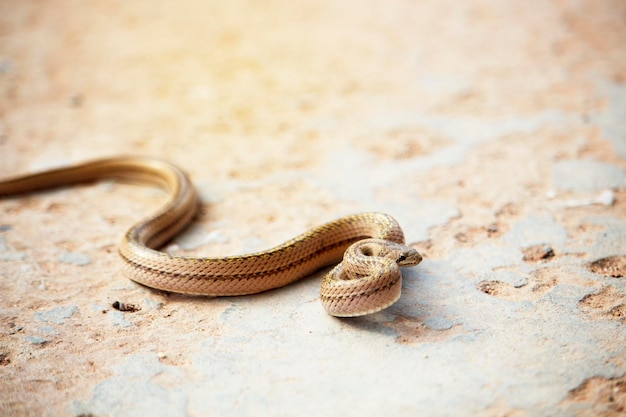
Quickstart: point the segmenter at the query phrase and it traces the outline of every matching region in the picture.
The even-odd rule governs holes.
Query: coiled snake
[[[328,313],[335,316],[359,316],[379,311],[393,304],[399,297],[402,284],[400,266],[415,266],[423,259],[416,250],[404,245],[404,234],[398,223],[390,215],[379,213],[365,213],[348,216],[312,229],[274,248],[261,252],[237,256],[208,258],[175,255],[157,250],[176,235],[191,222],[199,206],[198,197],[189,179],[181,169],[166,162],[144,157],[115,157],[13,178],[0,182],[0,196],[8,196],[104,178],[122,178],[158,184],[170,192],[170,198],[159,211],[131,227],[124,236],[118,250],[124,262],[126,277],[149,287],[177,293],[223,296],[252,294],[284,286],[306,276],[323,267],[343,260],[326,275],[321,285],[321,300]]]

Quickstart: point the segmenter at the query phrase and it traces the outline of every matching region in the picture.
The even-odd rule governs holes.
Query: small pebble
[[[135,312],[141,310],[141,306],[137,304],[125,303],[123,303],[119,301],[115,301],[111,304],[113,308],[119,311],[128,312]]]

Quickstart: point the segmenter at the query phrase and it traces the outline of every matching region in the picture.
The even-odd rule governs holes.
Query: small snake
[[[118,250],[125,264],[124,274],[132,280],[152,288],[179,293],[218,296],[231,296],[257,293],[284,286],[308,275],[323,267],[339,262],[343,256],[343,261],[330,271],[323,280],[321,290],[321,301],[329,314],[342,317],[359,316],[379,311],[391,305],[399,298],[402,283],[400,266],[415,266],[423,259],[416,250],[404,245],[404,234],[397,221],[387,214],[369,213],[351,215],[317,227],[269,250],[245,255],[221,257],[195,257],[176,255],[156,250],[174,237],[192,221],[199,206],[197,194],[186,174],[176,166],[159,160],[141,157],[114,157],[13,178],[0,182],[0,197],[21,194],[49,188],[108,178],[132,180],[157,184],[169,191],[170,197],[166,204],[153,215],[132,226],[123,238]]]

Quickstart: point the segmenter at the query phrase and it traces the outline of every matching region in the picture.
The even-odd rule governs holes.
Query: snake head
[[[422,257],[416,249],[406,246],[402,250],[398,252],[395,261],[400,266],[413,266],[418,265],[422,261]]]
[[[391,241],[379,239],[365,239],[354,244],[354,248],[361,256],[370,257],[381,257],[389,259],[395,262],[399,266],[413,266],[417,265],[422,261],[422,257],[414,248]]]

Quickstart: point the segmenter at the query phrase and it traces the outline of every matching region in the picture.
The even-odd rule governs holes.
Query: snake
[[[354,317],[378,312],[390,306],[400,298],[402,283],[402,267],[416,266],[423,259],[416,249],[405,244],[404,231],[393,217],[385,213],[371,212],[349,215],[313,228],[271,249],[253,253],[220,257],[199,257],[176,254],[159,250],[190,224],[197,214],[201,203],[191,180],[181,168],[166,161],[148,157],[134,156],[118,156],[99,159],[68,166],[17,176],[0,181],[0,197],[11,197],[53,188],[106,179],[122,180],[152,184],[168,191],[168,199],[157,212],[131,226],[122,238],[118,251],[123,261],[123,272],[126,277],[142,285],[167,292],[212,296],[233,296],[254,294],[282,287],[299,280],[323,268],[335,265],[323,278],[320,291],[320,300],[328,314],[338,317]]]

